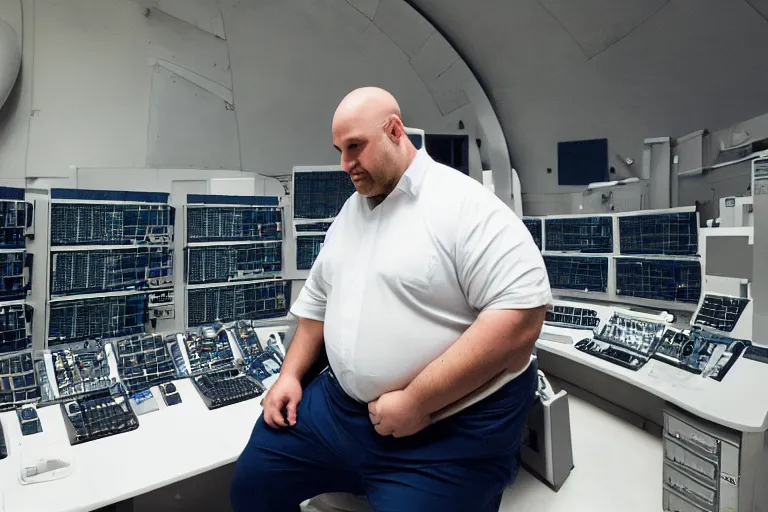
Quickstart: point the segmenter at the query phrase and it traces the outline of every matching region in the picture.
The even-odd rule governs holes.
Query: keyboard
[[[176,375],[176,370],[172,357],[161,335],[141,334],[118,340],[114,344],[116,351],[118,368],[124,385],[130,394],[145,390],[153,386],[174,379]]]
[[[763,363],[768,363],[768,347],[763,347],[754,345],[750,345],[746,350],[743,355],[744,358]]]
[[[576,349],[620,366],[636,371],[640,368],[647,362],[647,358],[639,356],[639,355],[622,349],[614,345],[590,338],[586,338],[574,344]]]
[[[70,438],[72,444],[78,444],[133,430],[139,427],[137,418],[130,406],[127,398],[123,396],[112,397],[107,394],[100,394],[66,402],[61,405],[64,415],[68,419],[69,425],[74,433]]]
[[[257,381],[232,369],[201,375],[193,378],[194,383],[209,410],[215,409],[247,400],[260,396],[265,390],[264,386]]]
[[[545,323],[558,327],[585,329],[594,329],[598,327],[600,322],[597,312],[591,309],[556,305],[550,310],[546,312]]]

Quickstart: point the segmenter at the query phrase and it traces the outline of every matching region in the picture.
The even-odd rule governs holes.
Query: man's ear
[[[394,143],[398,143],[404,134],[404,128],[402,122],[396,116],[392,116],[389,121],[387,128],[387,135]]]

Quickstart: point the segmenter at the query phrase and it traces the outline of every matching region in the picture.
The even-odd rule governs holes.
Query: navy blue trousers
[[[533,400],[536,381],[536,367],[532,364],[527,371],[492,395],[453,416],[431,425],[415,435],[403,438],[378,435],[369,419],[367,405],[350,398],[342,389],[331,372],[325,371],[306,388],[297,411],[297,425],[288,428],[272,429],[259,417],[248,443],[237,462],[230,492],[231,505],[236,512],[297,512],[302,501],[323,493],[342,492],[367,495],[371,507],[377,512],[498,512],[503,490],[516,478],[518,467],[517,454],[523,428]]]

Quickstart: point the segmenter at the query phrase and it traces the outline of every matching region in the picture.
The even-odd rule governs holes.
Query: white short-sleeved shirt
[[[511,209],[478,182],[455,170],[434,161],[422,149],[403,175],[395,190],[373,209],[369,200],[356,193],[350,197],[333,223],[307,281],[291,310],[295,316],[324,321],[324,338],[330,365],[342,388],[352,397],[363,402],[370,402],[387,392],[404,388],[425,368],[461,336],[484,309],[529,309],[549,304],[552,297],[543,259],[528,230]],[[508,381],[516,375],[506,375],[503,381]]]

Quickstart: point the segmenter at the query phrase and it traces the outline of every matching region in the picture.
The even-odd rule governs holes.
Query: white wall
[[[520,174],[526,213],[545,213],[550,204],[558,206],[560,200],[547,195],[572,192],[579,188],[557,186],[557,142],[567,140],[608,137],[610,164],[616,167],[616,179],[629,175],[615,155],[634,158],[636,168],[642,160],[643,140],[650,137],[677,136],[705,128],[716,130],[768,111],[768,67],[762,65],[768,45],[768,5],[765,1],[721,0],[476,0],[471,3],[459,0],[408,0],[418,5],[435,24],[443,29],[487,87],[506,134],[512,161]]]
[[[157,168],[241,169],[271,176],[289,174],[293,166],[338,164],[338,155],[331,145],[330,122],[335,106],[348,91],[362,85],[378,85],[390,89],[401,102],[406,124],[435,133],[467,133],[470,138],[470,173],[480,180],[481,156],[473,140],[480,132],[474,107],[463,91],[440,89],[442,76],[459,58],[441,46],[429,24],[415,26],[423,41],[406,32],[400,38],[416,45],[402,48],[379,26],[402,25],[401,0],[349,4],[346,0],[265,0],[246,2],[227,0],[0,0],[0,16],[17,26],[23,39],[24,71],[18,94],[0,115],[0,182],[18,185],[23,178],[71,176],[73,168],[128,169]],[[467,129],[457,130],[461,119]]]

